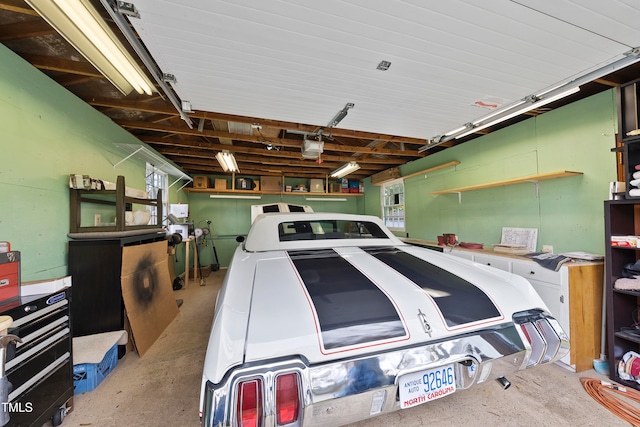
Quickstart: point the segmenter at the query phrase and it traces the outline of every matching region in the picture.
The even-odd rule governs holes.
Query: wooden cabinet
[[[615,381],[634,388],[640,389],[640,384],[623,380],[618,376],[617,367],[619,361],[627,351],[640,352],[640,335],[630,333],[624,330],[630,327],[635,323],[639,304],[640,291],[634,290],[615,290],[615,281],[622,277],[622,272],[625,265],[635,263],[640,254],[640,248],[612,246],[611,236],[640,235],[640,200],[614,200],[605,202],[605,229],[606,269],[605,274],[607,294],[607,324],[608,354],[610,370],[610,378]]]
[[[565,264],[557,272],[543,267],[531,260],[524,257],[495,255],[488,250],[482,251],[456,249],[447,253],[464,258],[525,277],[539,294],[553,315],[570,337],[571,347],[570,354],[561,360],[577,372],[593,368],[593,360],[598,358],[600,352],[603,282],[603,263],[583,263]]]

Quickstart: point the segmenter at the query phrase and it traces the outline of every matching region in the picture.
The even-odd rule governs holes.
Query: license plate
[[[440,398],[455,392],[456,386],[453,365],[449,365],[441,367],[417,372],[401,376],[398,383],[401,408],[408,408]]]

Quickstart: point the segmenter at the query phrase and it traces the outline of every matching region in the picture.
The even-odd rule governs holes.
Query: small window
[[[384,223],[390,230],[399,231],[405,231],[405,212],[404,189],[404,183],[402,179],[381,185],[382,218]]]
[[[153,164],[147,163],[146,166],[146,190],[150,198],[157,198],[158,190],[162,190],[162,209],[166,214],[168,211],[168,175],[156,168]],[[156,224],[161,225],[163,218],[157,218],[157,210],[155,206],[147,206],[148,210],[150,211],[151,217],[149,224]]]

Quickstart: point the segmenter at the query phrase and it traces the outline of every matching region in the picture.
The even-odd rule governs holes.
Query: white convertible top
[[[247,236],[244,247],[246,251],[254,252],[299,249],[310,249],[355,246],[378,246],[403,245],[404,243],[387,229],[380,218],[368,215],[312,212],[286,213],[265,213],[257,216]],[[298,222],[311,224],[332,221],[342,221],[354,223],[372,223],[376,225],[385,237],[371,237],[355,236],[351,233],[339,233],[343,236],[323,239],[281,240],[281,224]],[[322,237],[324,231],[317,229],[315,236]]]

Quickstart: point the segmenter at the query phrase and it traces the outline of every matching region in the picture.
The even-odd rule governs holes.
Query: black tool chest
[[[7,302],[0,304],[0,315],[12,316],[13,323],[8,332],[22,338],[22,343],[10,344],[7,350],[5,367],[7,376],[12,386],[9,396],[9,404],[3,409],[8,410],[10,417],[9,426],[40,426],[52,419],[54,426],[60,424],[66,412],[72,407],[73,388],[72,340],[70,314],[71,288],[67,288],[51,294],[21,297],[14,301]]]

